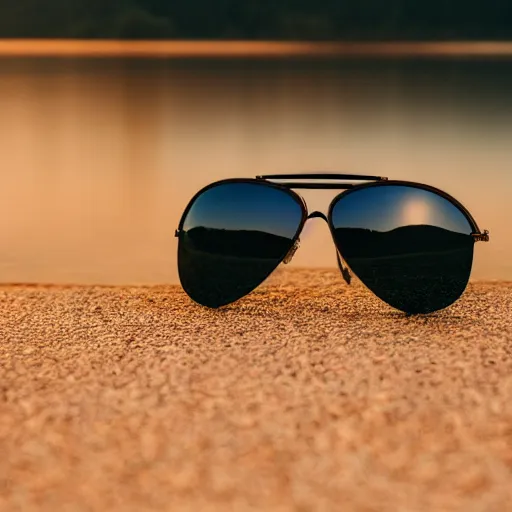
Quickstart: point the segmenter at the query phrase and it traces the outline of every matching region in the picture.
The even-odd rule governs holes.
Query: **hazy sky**
[[[491,229],[491,243],[477,244],[473,277],[480,279],[512,279],[512,240],[510,236],[512,177],[509,166],[512,159],[510,119],[512,74],[507,63],[350,63],[307,65],[225,63],[220,65],[110,62],[26,62],[0,61],[0,100],[3,167],[0,190],[0,234],[3,241],[0,270],[1,281],[88,282],[176,282],[176,240],[173,235],[185,205],[200,188],[215,180],[278,172],[331,171],[386,175],[391,178],[423,182],[441,188],[456,197],[469,209],[482,229]],[[335,254],[328,228],[319,220],[308,221],[293,266],[336,266]],[[303,191],[310,209],[324,211],[336,192]],[[420,217],[421,210],[412,208],[408,215]]]

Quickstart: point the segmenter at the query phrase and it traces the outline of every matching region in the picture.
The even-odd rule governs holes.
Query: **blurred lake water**
[[[0,282],[103,283],[177,283],[175,229],[186,203],[201,186],[226,177],[253,177],[260,173],[326,171],[372,174],[427,183],[449,191],[471,211],[481,228],[491,230],[491,244],[477,244],[473,277],[477,279],[512,279],[512,59],[405,59],[213,60],[25,58],[0,58],[0,137],[2,164],[0,179]],[[334,247],[327,228],[319,219],[308,222],[292,266],[336,267]],[[326,210],[335,192],[304,191],[310,209]]]

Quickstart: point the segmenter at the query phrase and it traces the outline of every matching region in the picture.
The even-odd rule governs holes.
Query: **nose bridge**
[[[344,266],[341,257],[340,253],[337,247],[336,248],[336,253],[338,266],[341,273],[346,283],[350,285],[352,279],[350,272],[347,267]],[[323,213],[319,211],[315,211],[308,215],[307,219],[317,218],[321,218],[327,223],[330,228],[329,223],[327,216]],[[334,239],[335,245],[336,246],[336,243]]]
[[[328,225],[328,220],[325,214],[319,211],[315,211],[311,213],[310,213],[307,218],[308,220],[314,218],[322,218]]]

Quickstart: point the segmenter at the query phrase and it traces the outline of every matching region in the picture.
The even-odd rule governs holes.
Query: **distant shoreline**
[[[267,59],[300,58],[373,58],[427,58],[431,57],[444,58],[476,57],[495,58],[512,58],[512,41],[448,42],[295,42],[273,41],[183,41],[179,40],[165,41],[75,40],[54,40],[48,39],[34,40],[13,39],[0,41],[0,57],[37,57],[110,58],[114,57],[129,58],[164,58],[168,59],[193,58],[263,58]]]

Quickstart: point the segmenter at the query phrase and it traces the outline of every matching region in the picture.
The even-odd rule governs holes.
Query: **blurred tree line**
[[[381,40],[392,39],[512,39],[512,0],[103,0],[0,0],[0,37],[47,38],[117,38],[136,39],[140,38],[221,39],[269,39],[322,40],[365,39]]]

